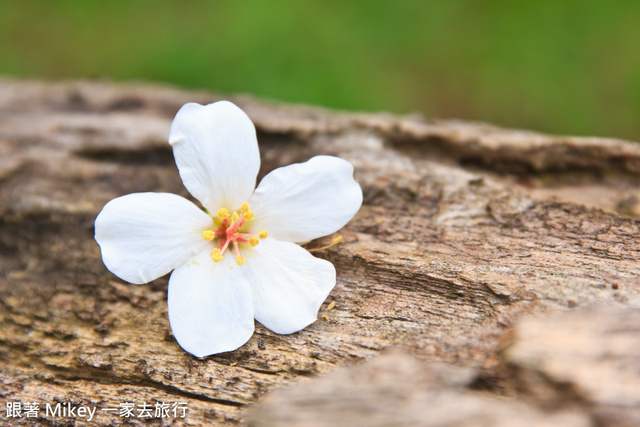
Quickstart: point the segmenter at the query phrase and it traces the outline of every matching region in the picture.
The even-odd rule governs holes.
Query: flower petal
[[[228,256],[218,263],[212,262],[209,247],[172,273],[169,283],[168,294],[168,306],[170,323],[174,336],[183,349],[197,357],[202,357],[213,354],[237,349],[249,340],[254,330],[253,311],[250,286],[239,271],[241,267],[235,264],[235,257]]]
[[[304,163],[294,164],[274,170],[263,178],[249,202],[250,207],[255,213],[252,230],[266,229],[272,238],[294,242],[304,242],[333,233],[343,227],[358,211],[362,203],[362,191],[358,183],[353,178],[353,166],[347,161],[336,157],[326,156],[317,156]]]
[[[214,215],[222,207],[232,210],[237,209],[248,200],[255,187],[256,179],[260,164],[260,160],[255,128],[248,116],[238,107],[226,100],[204,106],[194,103],[188,103],[179,110],[172,124],[169,139],[181,177],[186,188],[196,198]]]
[[[136,284],[146,283],[164,275],[182,264],[190,257],[202,250],[208,242],[202,238],[202,232],[213,224],[211,217],[202,211],[191,202],[177,195],[166,193],[136,193],[114,199],[105,205],[95,221],[95,238],[100,246],[104,264],[113,273],[125,281]]]
[[[248,257],[242,271],[251,285],[256,320],[272,331],[281,334],[289,334],[300,330],[317,320],[317,314],[321,305],[335,285],[336,281],[335,267],[329,262],[312,256],[308,251],[293,243],[267,238],[259,243]]]

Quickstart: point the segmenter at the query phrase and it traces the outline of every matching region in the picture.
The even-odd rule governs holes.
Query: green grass
[[[431,117],[456,117],[563,134],[616,136],[640,141],[640,2],[522,0],[518,2],[457,0],[421,1],[325,0],[316,2],[297,0],[248,1],[90,0],[7,0],[0,2],[0,74],[51,79],[105,77],[117,80],[163,81],[189,88],[203,88],[224,92],[243,92],[286,101],[312,103],[340,109],[384,110],[402,113],[418,110]]]

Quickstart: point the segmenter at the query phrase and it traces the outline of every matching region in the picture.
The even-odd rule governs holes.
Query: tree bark
[[[257,324],[252,340],[236,351],[199,359],[183,351],[173,339],[167,317],[167,277],[139,286],[124,283],[106,270],[93,237],[93,220],[107,201],[125,194],[144,191],[171,192],[187,197],[167,142],[170,122],[181,105],[187,102],[209,103],[221,99],[220,95],[150,85],[95,82],[46,83],[0,80],[0,420],[16,425],[54,425],[83,420],[44,413],[46,404],[68,403],[98,408],[89,425],[146,425],[149,419],[121,415],[122,404],[181,404],[187,415],[151,419],[158,425],[208,425],[212,424],[293,425],[638,425],[640,401],[640,243],[640,144],[604,138],[558,137],[476,123],[384,114],[357,114],[262,101],[249,97],[227,97],[249,113],[258,130],[262,162],[260,177],[275,168],[322,154],[335,155],[352,161],[364,193],[364,207],[341,232],[343,243],[315,254],[335,264],[338,282],[313,325],[294,335],[277,335]],[[39,403],[38,417],[7,418],[7,403]],[[331,236],[309,244],[310,249],[331,242]]]

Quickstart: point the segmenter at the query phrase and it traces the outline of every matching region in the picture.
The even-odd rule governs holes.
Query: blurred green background
[[[640,141],[640,1],[485,0],[400,1],[330,0],[309,2],[294,0],[261,1],[77,0],[0,0],[0,75],[54,79],[66,78],[101,78],[168,82],[186,88],[203,88],[221,92],[243,92],[279,100],[317,104],[339,109],[382,110],[400,113],[419,111],[429,117],[472,119],[560,134],[615,136]]]

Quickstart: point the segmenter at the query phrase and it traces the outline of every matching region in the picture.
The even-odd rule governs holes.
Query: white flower
[[[185,104],[177,114],[172,125],[169,139],[183,183],[192,195],[206,208],[206,212],[184,198],[169,193],[135,193],[108,202],[95,220],[95,238],[100,246],[104,263],[108,269],[123,280],[136,284],[146,283],[174,270],[169,280],[168,305],[171,329],[182,348],[198,357],[236,349],[248,341],[254,331],[254,318],[272,331],[282,334],[297,332],[315,321],[320,306],[336,283],[335,270],[330,262],[316,258],[294,242],[304,242],[336,232],[355,215],[362,203],[362,191],[353,178],[353,167],[349,162],[335,157],[317,156],[306,162],[280,168],[268,174],[254,191],[260,160],[255,129],[247,115],[231,102],[223,101],[204,106],[193,103]]]

